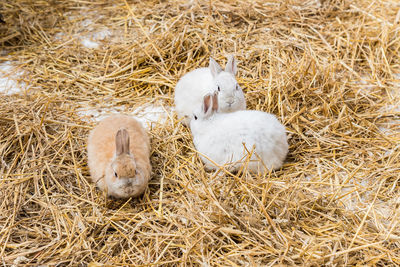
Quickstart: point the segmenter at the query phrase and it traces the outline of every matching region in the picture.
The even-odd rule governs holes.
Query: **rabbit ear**
[[[126,129],[120,129],[116,134],[116,155],[118,156],[124,154],[129,154],[129,144],[130,140],[129,139],[129,135]]]
[[[210,56],[209,67],[209,68],[213,77],[215,78],[222,70],[221,66],[212,58]]]
[[[203,110],[204,114],[208,114],[207,113],[210,109],[210,108],[212,105],[212,95],[210,94],[208,94],[204,96],[203,101]]]
[[[229,55],[228,57],[228,61],[226,65],[225,71],[234,74],[232,75],[236,75],[237,69],[237,62],[233,55]]]
[[[212,111],[216,112],[218,109],[218,91],[217,91],[213,94],[212,99]]]

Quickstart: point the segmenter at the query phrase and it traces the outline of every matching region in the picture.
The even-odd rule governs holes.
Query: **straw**
[[[0,12],[7,24],[0,24],[0,61],[13,66],[0,76],[18,82],[20,92],[15,95],[0,91],[0,259],[5,266],[71,265],[96,266],[154,266],[169,265],[235,266],[308,265],[312,266],[375,265],[396,266],[400,264],[400,113],[399,7],[394,1],[299,0],[287,1],[71,1],[35,1],[20,0],[0,2]],[[224,169],[207,172],[193,144],[190,130],[180,124],[173,110],[174,87],[179,78],[192,69],[207,66],[210,56],[225,66],[229,53],[239,60],[237,80],[245,92],[248,108],[274,113],[285,125],[289,136],[290,152],[282,169],[261,175],[250,173],[245,168],[237,174]],[[145,194],[137,199],[117,200],[108,197],[91,182],[87,165],[86,138],[99,117],[92,114],[120,112],[132,114],[152,104],[167,115],[148,124],[151,139],[153,175]]]

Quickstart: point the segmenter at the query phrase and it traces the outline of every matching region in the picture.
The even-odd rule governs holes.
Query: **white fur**
[[[218,90],[218,85],[220,89],[218,99],[219,97],[219,112],[231,112],[246,109],[246,103],[243,92],[241,88],[236,81],[235,76],[237,69],[236,60],[230,55],[225,71],[210,57],[210,64],[208,68],[198,68],[184,75],[178,82],[175,89],[175,107],[179,118],[185,118],[181,121],[188,126],[193,114],[193,111],[201,107],[203,98],[208,93],[212,93]]]
[[[245,146],[249,152],[255,147],[254,151],[247,166],[249,170],[256,172],[264,172],[268,170],[277,169],[281,167],[288,152],[288,146],[285,128],[277,119],[274,115],[260,111],[248,110],[229,113],[200,114],[196,112],[197,120],[191,119],[190,126],[193,136],[193,141],[196,148],[200,153],[200,156],[207,169],[217,169],[218,167],[212,161],[219,165],[224,165],[228,164],[229,169],[237,170],[241,167],[249,154],[245,150]]]

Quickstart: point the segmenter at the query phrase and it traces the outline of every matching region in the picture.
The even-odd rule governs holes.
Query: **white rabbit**
[[[246,101],[242,90],[235,78],[237,70],[237,63],[234,57],[230,55],[224,72],[219,64],[214,59],[210,58],[209,67],[207,68],[198,68],[184,75],[177,83],[175,89],[175,108],[179,118],[183,118],[182,123],[188,126],[192,117],[193,111],[201,107],[203,98],[206,94],[218,91],[219,112],[232,112],[238,110],[246,110]]]
[[[288,146],[285,128],[277,119],[274,115],[260,111],[250,110],[244,110],[228,113],[218,113],[218,93],[204,95],[202,108],[193,114],[193,118],[190,122],[190,127],[192,132],[194,145],[199,153],[202,160],[205,164],[206,169],[216,169],[219,167],[214,164],[221,165],[228,164],[228,169],[233,170],[238,170],[242,165],[251,151],[253,151],[248,165],[248,169],[258,173],[280,168],[288,152]]]

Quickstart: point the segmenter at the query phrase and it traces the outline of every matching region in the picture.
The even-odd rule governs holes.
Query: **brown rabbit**
[[[92,179],[101,190],[105,190],[110,196],[121,198],[135,197],[141,195],[146,188],[150,179],[151,172],[150,157],[150,141],[147,133],[138,121],[132,117],[125,115],[113,115],[102,120],[89,134],[87,147],[88,151],[88,163]]]

